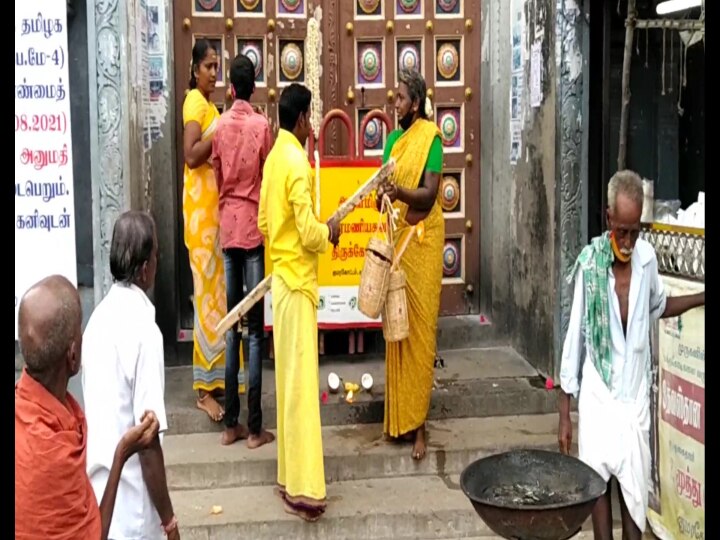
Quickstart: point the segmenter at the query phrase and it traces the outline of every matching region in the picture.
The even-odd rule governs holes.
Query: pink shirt
[[[266,117],[255,112],[247,101],[236,100],[231,108],[222,114],[218,122],[212,145],[212,162],[219,193],[219,233],[222,249],[233,248],[252,249],[262,244],[263,238],[257,226],[258,208],[263,166],[273,143],[268,121]]]

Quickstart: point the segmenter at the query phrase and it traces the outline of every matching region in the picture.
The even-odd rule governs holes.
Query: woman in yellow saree
[[[411,240],[399,264],[405,273],[410,336],[402,342],[386,343],[386,383],[384,433],[392,439],[413,440],[412,458],[419,460],[425,456],[427,439],[425,422],[430,402],[433,381],[437,323],[442,282],[442,254],[445,232],[444,219],[440,204],[438,187],[443,164],[443,155],[440,129],[428,117],[432,117],[432,107],[426,96],[426,83],[417,71],[402,70],[398,75],[399,83],[395,105],[401,128],[390,133],[386,144],[384,161],[392,157],[397,161],[392,180],[378,189],[378,203],[383,195],[387,195],[399,211],[397,238],[401,244],[405,235],[410,234],[412,225],[417,225],[417,233]]]
[[[212,148],[212,139],[219,116],[217,108],[209,99],[215,86],[218,69],[218,60],[216,52],[207,40],[199,39],[193,46],[190,88],[183,105],[183,145],[185,161],[183,195],[184,241],[188,250],[193,280],[194,327],[193,332],[193,389],[198,392],[197,407],[207,413],[212,420],[219,422],[223,417],[224,411],[214,397],[224,392],[225,366],[225,337],[214,330],[227,311],[223,255],[218,236],[219,221],[218,190],[210,160]],[[242,348],[240,353],[239,392],[244,392],[243,379]]]

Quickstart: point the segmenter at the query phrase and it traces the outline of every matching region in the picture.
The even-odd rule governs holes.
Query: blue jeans
[[[261,245],[252,249],[231,248],[223,250],[226,281],[227,307],[229,311],[244,298],[243,282],[248,292],[254,289],[264,277],[264,247]],[[262,388],[262,373],[261,342],[263,335],[263,302],[257,302],[247,314],[248,324],[248,333],[249,357],[247,361],[248,369],[248,429],[251,434],[257,435],[261,432],[262,424],[261,396]],[[226,427],[231,428],[237,426],[240,410],[240,400],[238,394],[238,381],[240,350],[242,338],[242,330],[240,322],[226,333],[225,406],[224,422]]]

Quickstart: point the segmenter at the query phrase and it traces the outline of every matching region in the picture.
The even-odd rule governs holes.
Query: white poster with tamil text
[[[76,286],[77,280],[73,187],[72,148],[71,137],[66,0],[15,0],[15,340],[18,334],[17,317],[20,300],[30,286],[49,275],[60,274],[66,277]]]

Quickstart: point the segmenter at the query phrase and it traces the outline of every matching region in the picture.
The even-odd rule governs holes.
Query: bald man
[[[79,371],[81,364],[81,327],[82,313],[78,291],[65,277],[55,275],[42,280],[30,288],[21,300],[18,316],[20,348],[26,364],[15,391],[15,538],[22,540],[39,539],[62,540],[107,538],[122,468],[126,460],[138,451],[149,446],[157,437],[159,424],[153,412],[146,412],[141,423],[128,430],[117,446],[109,481],[99,507],[86,472],[86,450],[87,424],[81,407],[67,390],[68,380]]]

